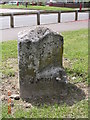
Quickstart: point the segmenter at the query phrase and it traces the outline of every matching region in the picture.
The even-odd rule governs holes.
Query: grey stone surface
[[[37,27],[36,29],[29,31],[24,31],[19,33],[18,38],[18,52],[19,68],[19,72],[20,90],[20,94],[23,99],[27,99],[38,96],[50,96],[54,94],[58,94],[60,89],[60,86],[59,86],[61,82],[66,82],[66,75],[62,65],[63,47],[63,37],[58,33],[54,32],[47,28],[41,27]]]

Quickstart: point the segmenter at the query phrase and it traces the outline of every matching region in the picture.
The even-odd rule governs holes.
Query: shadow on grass
[[[58,104],[63,105],[65,103],[67,105],[71,106],[76,103],[86,98],[84,97],[86,96],[83,90],[77,87],[76,85],[69,83],[65,84],[63,83],[59,85],[60,88],[58,93],[54,94],[50,96],[46,96],[48,95],[42,97],[38,95],[37,97],[33,97],[30,99],[31,98],[22,99],[24,100],[31,103],[33,105],[40,106],[45,104],[50,105]]]

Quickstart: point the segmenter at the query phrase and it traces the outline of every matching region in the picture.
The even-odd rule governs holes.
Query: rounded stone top
[[[36,27],[35,29],[31,30],[24,31],[26,30],[19,32],[18,37],[18,42],[22,42],[20,41],[24,42],[26,41],[29,42],[27,41],[35,42],[39,41],[39,40],[49,34],[55,34],[60,36],[61,35],[53,31],[48,28],[44,27]]]

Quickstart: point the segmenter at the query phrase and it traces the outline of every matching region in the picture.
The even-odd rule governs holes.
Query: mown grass
[[[88,31],[87,29],[83,29],[83,30],[72,31],[68,32],[63,32],[62,34],[64,37],[64,57],[68,63],[67,65],[64,65],[64,69],[65,68],[67,73],[70,78],[75,77],[77,79],[68,81],[73,84],[78,82],[78,83],[82,82],[87,85],[88,81],[87,82],[88,75],[87,71],[88,67]],[[16,109],[13,115],[8,115],[7,110],[7,105],[3,105],[2,110],[2,115],[4,118],[11,117],[19,118],[23,117],[36,118],[63,118],[65,117],[70,118],[74,117],[75,118],[87,118],[88,116],[88,102],[85,98],[84,100],[79,101],[75,103],[71,106],[70,106],[65,103],[63,103],[63,105],[58,104],[60,105],[55,104],[50,106],[46,105],[42,106],[39,107],[35,106],[34,107],[27,110],[27,111],[18,107],[16,107]],[[9,58],[9,60],[13,58],[17,58],[17,41],[10,41],[6,42],[3,42],[2,45],[2,61],[5,63]],[[3,72],[8,71],[5,68]]]
[[[79,31],[63,32],[62,34],[64,37],[64,58],[68,59],[66,60],[71,62],[68,62],[72,64],[69,65],[69,63],[67,67],[66,65],[65,68],[67,72],[68,75],[69,73],[69,75],[78,77],[77,81],[83,81],[81,80],[87,81],[87,77],[88,63],[88,30],[79,30]],[[2,45],[2,60],[5,61],[10,58],[17,58],[17,41],[10,41],[6,42],[3,42]]]
[[[16,40],[14,41],[2,42],[2,60],[6,60],[10,58],[17,58],[17,41]]]
[[[68,65],[68,67],[65,67],[68,74],[72,76],[76,76],[78,78],[77,81],[86,81],[87,83],[88,78],[88,74],[87,76],[88,72],[87,73],[88,69],[88,30],[81,30],[77,31],[67,32],[63,33],[64,39],[64,58],[66,58],[70,61],[71,65],[70,63],[71,66]]]
[[[3,75],[7,77],[8,75],[8,77],[15,76],[15,71],[13,67],[13,66],[14,65],[14,67],[17,62],[16,60],[15,62],[13,61],[15,63],[12,63],[13,65],[12,66],[11,64],[10,60],[13,58],[17,58],[17,41],[15,40],[16,41],[12,41],[4,42],[0,43],[0,45],[2,49],[2,58],[0,62],[0,67],[1,65],[0,73],[1,71]]]
[[[57,7],[43,6],[34,6],[28,5],[28,7],[27,8],[23,5],[18,5],[20,6],[14,5],[0,5],[0,8],[18,8],[28,9],[41,10],[54,10],[52,11],[59,10],[66,10],[64,11],[69,10],[74,10],[71,8],[67,8],[61,7]]]
[[[18,106],[17,108],[16,106],[16,109],[13,115],[9,115],[7,111],[8,111],[8,106],[3,104],[2,110],[2,114],[3,118],[12,118],[10,117],[19,118],[88,118],[88,102],[87,100],[83,100],[79,102],[72,106],[71,107],[66,105],[67,104],[62,105],[58,105],[56,104],[52,106],[48,105],[50,106],[46,105],[38,107],[34,106],[33,108],[26,110],[22,109]]]

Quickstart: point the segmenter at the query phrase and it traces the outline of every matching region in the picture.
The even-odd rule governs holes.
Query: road
[[[88,20],[84,20],[82,21],[69,22],[63,23],[53,24],[45,25],[41,25],[39,26],[47,27],[55,31],[60,32],[67,31],[78,30],[84,28],[86,28],[87,30],[88,26]],[[18,34],[20,31],[33,29],[34,28],[38,26],[32,26],[30,27],[22,27],[18,28],[20,27],[16,28],[13,28],[0,30],[0,35],[1,33],[0,38],[1,43],[3,41],[13,40],[17,40],[18,38]]]
[[[15,27],[30,26],[37,25],[37,19],[36,15],[24,15],[22,16],[15,16],[14,19],[14,23]],[[54,23],[58,23],[57,22],[58,15],[56,14],[46,14],[44,15],[40,15],[40,19],[41,25]],[[62,13],[61,16],[61,21],[62,23],[70,21],[74,21],[75,19],[75,13]],[[0,27],[0,29],[3,29],[10,28],[10,17],[0,17],[0,24],[1,22]],[[9,12],[13,12],[11,13],[15,12],[19,12],[32,11],[37,11],[35,10],[24,10],[10,9],[0,9],[0,13]],[[79,13],[78,16],[78,20],[84,20],[88,19],[88,13]]]

